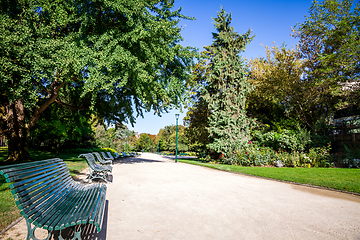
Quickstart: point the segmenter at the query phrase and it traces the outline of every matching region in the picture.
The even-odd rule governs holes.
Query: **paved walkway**
[[[197,166],[180,163],[154,154],[144,153],[139,157],[126,159],[114,164],[112,183],[108,183],[106,213],[101,233],[87,235],[85,239],[120,240],[173,239],[177,240],[196,239],[202,240],[217,239],[328,239],[360,239],[360,197],[326,190],[317,189],[219,171]]]
[[[322,239],[360,239],[360,197],[336,192],[300,186],[236,174],[229,173],[181,163],[177,163],[154,154],[145,153],[140,157],[126,160],[120,164],[116,165],[113,172],[114,179],[112,183],[108,185],[108,211],[106,227],[106,239],[182,239]]]

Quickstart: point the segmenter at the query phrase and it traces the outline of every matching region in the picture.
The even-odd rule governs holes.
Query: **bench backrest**
[[[107,171],[112,171],[112,167],[109,165],[100,165],[96,163],[94,156],[92,153],[84,153],[86,154],[81,154],[77,157],[85,157],[86,161],[87,161],[88,165],[92,171],[98,172]]]
[[[110,152],[105,152],[108,154],[108,158],[113,159],[114,159],[114,158]]]
[[[104,152],[100,152],[103,157],[103,159],[108,160],[113,160],[113,157],[111,157],[107,156]]]
[[[94,152],[91,154],[95,155],[98,160],[101,164],[112,164],[112,161],[110,160],[103,159],[98,152]]]

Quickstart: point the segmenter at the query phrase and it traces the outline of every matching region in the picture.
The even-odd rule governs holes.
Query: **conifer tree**
[[[216,31],[213,35],[213,42],[209,49],[214,53],[210,65],[211,73],[208,79],[207,92],[204,97],[207,102],[211,112],[209,119],[209,125],[208,129],[209,135],[215,140],[211,143],[207,147],[218,153],[222,153],[227,158],[232,159],[238,150],[248,142],[250,138],[250,128],[251,120],[247,117],[246,110],[246,97],[253,87],[246,80],[244,64],[239,54],[245,50],[245,46],[252,40],[251,31],[250,29],[243,35],[238,34],[231,25],[231,13],[226,13],[223,7],[218,14],[217,18],[213,18]]]

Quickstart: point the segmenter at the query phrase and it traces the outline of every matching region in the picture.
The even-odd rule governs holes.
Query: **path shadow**
[[[106,200],[104,212],[104,216],[100,232],[97,232],[95,226],[91,224],[85,225],[80,225],[76,226],[77,230],[80,226],[82,227],[81,238],[83,240],[106,240],[107,225],[108,217],[108,200]],[[72,239],[74,236],[74,227],[70,227],[63,230],[62,229],[61,236],[62,236],[64,240]],[[60,231],[54,231],[52,232],[53,238],[55,240],[59,240],[59,235]]]
[[[112,174],[108,174],[106,179],[107,179],[108,182],[107,182],[100,178],[93,178],[90,182],[88,181],[89,175],[89,173],[87,172],[81,172],[73,178],[76,182],[84,185],[94,183],[92,182],[100,183],[104,183],[104,184],[108,183],[112,183],[113,181],[113,176]]]

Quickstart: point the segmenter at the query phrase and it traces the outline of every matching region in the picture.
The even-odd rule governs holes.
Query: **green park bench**
[[[111,152],[106,152],[107,155],[108,153],[108,158],[113,159],[111,160],[115,160],[115,158],[112,154]]]
[[[108,182],[107,177],[109,175],[107,174],[112,172],[112,166],[108,165],[100,165],[95,162],[95,159],[93,154],[89,153],[84,153],[86,154],[81,154],[77,157],[85,157],[87,163],[89,167],[89,175],[88,180],[90,183],[90,180],[95,179],[97,178],[102,179],[106,182]]]
[[[73,180],[67,167],[63,160],[58,158],[0,167],[0,175],[3,175],[10,186],[11,191],[15,199],[16,204],[20,210],[21,215],[25,218],[27,226],[27,239],[32,239],[37,240],[35,233],[36,228],[41,228],[49,231],[46,239],[49,239],[54,230],[60,230],[59,239],[63,239],[61,235],[61,230],[70,227],[74,227],[75,234],[74,239],[81,239],[81,232],[83,227],[89,224],[95,225],[98,232],[100,232],[103,219],[106,200],[106,185],[100,183],[88,185],[81,185]]]
[[[101,165],[110,165],[112,164],[112,160],[110,159],[103,159],[98,152],[94,152],[91,154],[95,155],[98,161]]]
[[[179,156],[187,156],[187,153],[180,153]]]
[[[115,158],[118,159],[125,157],[123,155],[119,155],[116,151],[115,153]]]
[[[131,155],[127,154],[125,153],[127,152],[122,152],[123,156],[126,157],[131,157]]]
[[[102,156],[105,161],[111,161],[111,165],[112,163],[112,162],[114,159],[114,157],[110,156],[112,157],[110,157],[103,152],[100,152]]]

